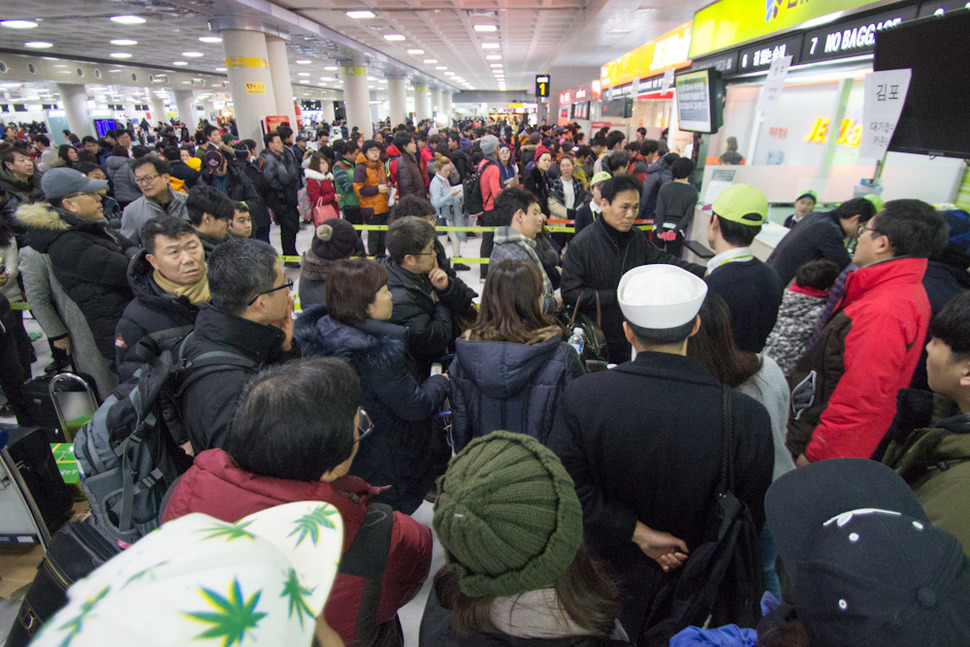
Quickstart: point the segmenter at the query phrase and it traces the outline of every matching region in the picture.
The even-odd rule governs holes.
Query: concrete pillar
[[[407,117],[406,85],[407,79],[403,78],[388,78],[389,113],[393,127],[400,123],[406,123]]]
[[[333,100],[328,99],[323,99],[321,102],[322,119],[328,124],[332,124],[335,119],[335,113]]]
[[[176,89],[174,92],[177,109],[180,121],[188,127],[190,131],[194,131],[195,126],[198,122],[194,105],[195,101],[194,95],[192,90]]]
[[[277,114],[288,116],[292,130],[297,131],[297,124],[295,112],[294,96],[290,79],[285,40],[279,37],[267,35],[265,37],[271,74],[273,78],[273,87]]]
[[[450,127],[452,118],[452,100],[453,96],[450,90],[446,90],[442,92],[442,116],[441,120],[443,125],[446,127]]]
[[[342,69],[343,77],[344,99],[347,119],[348,133],[355,125],[364,135],[368,140],[373,134],[373,122],[369,103],[370,95],[367,83],[367,71],[365,66],[351,65],[344,65]]]
[[[435,114],[442,114],[442,91],[437,88],[430,90],[430,113],[433,118]]]
[[[150,121],[152,126],[156,127],[159,121],[166,123],[168,123],[165,113],[165,103],[163,99],[154,95],[152,89],[149,87],[148,92],[151,115]]]
[[[214,103],[212,99],[206,99],[203,103],[204,109],[204,113],[203,117],[211,122],[214,118],[215,110]]]
[[[95,135],[94,126],[88,108],[88,98],[85,86],[81,84],[58,83],[57,86],[70,130],[80,137],[87,135]]]
[[[278,114],[274,96],[273,81],[269,66],[266,39],[263,33],[257,31],[230,29],[226,29],[221,32],[228,71],[229,87],[240,139],[252,139],[258,142],[263,141],[260,120],[269,115]]]
[[[430,103],[430,99],[427,85],[414,85],[415,117],[417,122],[431,117]]]

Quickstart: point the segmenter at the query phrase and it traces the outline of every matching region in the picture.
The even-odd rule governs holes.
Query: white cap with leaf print
[[[324,606],[337,571],[343,540],[343,522],[335,506],[320,501],[289,503],[254,513],[233,524],[197,512],[166,523],[68,589],[68,604],[46,624],[31,645],[50,646],[123,646],[157,647],[264,645],[310,646],[316,621]]]

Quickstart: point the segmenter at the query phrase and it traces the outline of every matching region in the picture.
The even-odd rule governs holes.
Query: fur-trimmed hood
[[[304,311],[294,324],[294,336],[305,356],[339,357],[348,361],[358,372],[383,369],[404,357],[406,353],[407,328],[386,322],[370,319],[356,326],[349,326],[335,321],[328,316],[326,305],[316,305]]]
[[[62,234],[72,229],[72,225],[80,221],[71,214],[63,210],[56,209],[44,201],[21,205],[16,212],[15,218],[27,228],[27,243],[41,253],[47,253],[51,243]]]

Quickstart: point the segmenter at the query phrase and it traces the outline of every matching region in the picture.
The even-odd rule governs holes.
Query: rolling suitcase
[[[33,501],[48,533],[53,534],[71,517],[73,510],[73,500],[69,489],[62,478],[48,441],[46,430],[12,425],[0,425],[7,434],[7,445],[3,451],[4,466],[18,487],[22,484]],[[4,519],[0,519],[0,535],[6,534],[3,529]]]
[[[92,379],[82,374],[71,372],[63,372],[54,375],[46,374],[30,380],[24,384],[24,392],[30,405],[27,414],[18,418],[18,422],[24,426],[41,428],[47,430],[48,443],[72,442],[77,430],[90,419],[98,405],[98,395]]]

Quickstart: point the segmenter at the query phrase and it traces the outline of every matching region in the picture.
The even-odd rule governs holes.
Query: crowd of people
[[[257,533],[266,510],[312,500],[339,514],[342,548],[331,592],[308,607],[319,644],[403,645],[398,612],[429,578],[432,532],[410,516],[426,499],[434,504],[434,531],[446,554],[421,621],[422,645],[534,645],[693,644],[661,628],[677,606],[658,602],[702,587],[724,497],[737,501],[753,537],[754,570],[732,571],[710,600],[711,625],[747,624],[738,645],[953,645],[970,643],[970,435],[970,261],[964,212],[941,212],[918,200],[851,199],[828,212],[814,211],[816,195],[799,195],[791,230],[765,262],[750,247],[768,218],[768,199],[756,187],[736,183],[715,198],[705,236],[714,257],[699,265],[680,255],[698,202],[693,161],[640,134],[630,143],[621,131],[595,132],[588,145],[580,128],[461,123],[440,131],[424,122],[362,133],[320,130],[312,143],[284,124],[257,143],[205,124],[196,150],[169,141],[164,127],[154,149],[134,144],[127,130],[80,145],[76,160],[58,164],[19,141],[0,143],[0,250],[3,254],[0,384],[17,419],[31,417],[23,389],[35,360],[17,303],[23,302],[49,339],[57,371],[69,362],[93,379],[101,397],[141,376],[146,341],[178,340],[180,359],[209,363],[179,385],[173,439],[190,465],[165,499],[161,529],[101,568],[160,552],[158,538],[202,522]],[[47,645],[59,643],[89,584],[72,590],[70,605],[40,633]],[[461,245],[480,235],[481,285],[469,287]],[[762,596],[772,611],[760,620],[740,615],[736,591]],[[602,365],[589,361],[574,342],[576,334],[603,334]],[[286,624],[286,611],[267,605],[243,634],[264,618]],[[303,583],[317,581],[305,560],[288,566]],[[180,600],[152,602],[152,614],[176,613]],[[297,233],[312,225],[309,249],[297,250]],[[280,248],[268,244],[275,220]],[[202,550],[186,543],[181,560]],[[379,225],[364,236],[353,225]]]

